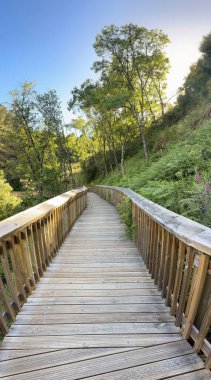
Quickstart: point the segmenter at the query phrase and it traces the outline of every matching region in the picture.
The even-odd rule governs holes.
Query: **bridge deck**
[[[0,377],[6,379],[43,379],[82,379],[86,378],[115,380],[140,379],[154,380],[171,378],[179,380],[210,379],[210,372],[204,369],[204,365],[198,355],[194,353],[188,342],[182,338],[178,328],[174,324],[174,320],[156,288],[133,242],[125,236],[125,228],[120,222],[116,209],[94,194],[88,194],[88,207],[75,224],[55,259],[20,312],[2,344],[0,352]]]

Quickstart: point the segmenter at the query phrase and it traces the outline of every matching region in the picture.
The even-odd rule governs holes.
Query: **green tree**
[[[94,63],[93,67],[96,72],[100,72],[103,77],[112,75],[115,86],[123,96],[119,96],[119,105],[128,109],[131,113],[139,129],[141,139],[143,146],[145,159],[148,159],[147,145],[145,135],[146,128],[150,125],[151,120],[157,116],[159,105],[163,114],[164,110],[164,92],[166,84],[166,77],[169,67],[169,62],[163,51],[164,47],[169,41],[167,35],[158,29],[151,30],[131,24],[120,27],[114,25],[108,26],[102,29],[101,34],[97,35],[94,47],[97,54],[102,60]]]
[[[76,185],[72,167],[72,163],[73,159],[74,151],[68,144],[68,140],[65,135],[64,130],[64,125],[61,107],[61,103],[57,94],[55,90],[49,90],[48,92],[41,95],[37,95],[37,108],[42,116],[44,124],[48,131],[48,139],[54,136],[58,149],[57,156],[63,172],[63,181],[67,190],[70,182],[69,179],[70,178],[74,189]]]
[[[6,218],[12,214],[16,209],[16,208],[21,202],[20,198],[17,197],[11,194],[12,190],[11,186],[6,182],[2,169],[1,171],[0,169],[0,220]]]

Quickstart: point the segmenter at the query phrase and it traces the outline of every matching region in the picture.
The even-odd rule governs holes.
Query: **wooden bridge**
[[[14,380],[53,379],[134,380],[138,379],[155,380],[163,379],[186,380],[210,379],[211,353],[209,330],[211,319],[210,280],[211,230],[199,224],[177,215],[143,198],[130,190],[111,187],[96,186],[88,196],[85,188],[69,192],[7,219],[0,223],[1,267],[0,297],[1,301],[0,326],[4,338],[0,348],[0,378]],[[135,232],[135,242],[129,239],[115,207],[118,203],[127,208],[128,217],[132,220]]]

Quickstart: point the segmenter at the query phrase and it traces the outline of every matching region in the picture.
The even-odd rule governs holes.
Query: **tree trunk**
[[[121,167],[122,175],[124,176],[125,175],[124,162],[124,146],[122,143],[121,148]]]
[[[72,170],[72,166],[70,162],[69,163],[69,171],[72,183],[72,187],[73,189],[76,188],[76,183],[74,175]]]
[[[143,145],[144,155],[146,162],[148,159],[147,145],[145,136],[144,129],[143,125],[139,123],[140,137],[141,141]]]

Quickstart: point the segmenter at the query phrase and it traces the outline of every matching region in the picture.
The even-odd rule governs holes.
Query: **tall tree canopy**
[[[102,79],[109,81],[109,76],[112,75],[113,86],[118,92],[119,107],[123,107],[129,110],[135,121],[139,129],[146,160],[148,157],[147,146],[145,136],[145,130],[150,124],[160,113],[164,114],[165,102],[166,75],[169,68],[169,62],[164,52],[164,48],[169,41],[168,36],[158,29],[151,30],[131,24],[120,27],[113,25],[103,28],[101,34],[97,35],[94,47],[97,54],[102,60],[94,63],[93,67],[96,72],[100,72]]]

